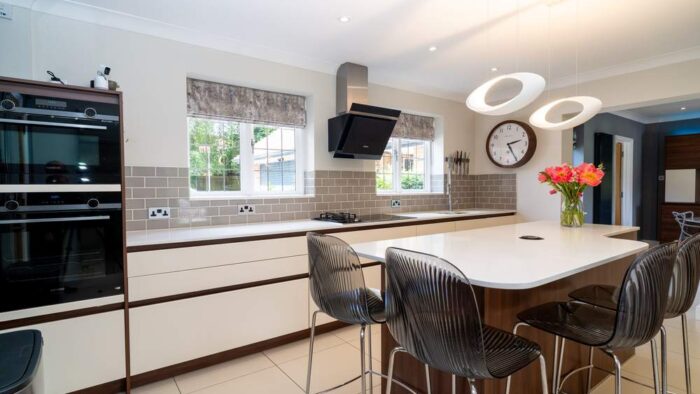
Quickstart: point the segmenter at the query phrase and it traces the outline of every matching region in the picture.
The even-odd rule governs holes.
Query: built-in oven
[[[103,185],[102,190],[119,190],[121,167],[121,148],[119,118],[119,104],[111,100],[96,101],[95,96],[68,96],[56,89],[30,89],[23,91],[18,88],[14,91],[0,91],[0,183],[3,191],[8,191],[8,185],[24,185],[23,190],[43,190],[39,185],[55,184],[70,185]]]
[[[63,193],[0,193],[0,312],[4,312],[35,307],[123,294],[123,244],[121,194],[117,192],[67,192]]]

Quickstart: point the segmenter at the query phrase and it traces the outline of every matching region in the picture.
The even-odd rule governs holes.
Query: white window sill
[[[423,191],[423,192],[418,191],[416,192],[407,192],[382,191],[377,191],[376,194],[378,196],[411,196],[416,195],[414,196],[441,195],[445,195],[445,193],[443,192],[437,192],[433,191],[427,192]]]
[[[247,200],[270,199],[283,199],[306,198],[312,198],[316,195],[306,194],[272,194],[252,195],[230,194],[219,195],[217,194],[203,194],[200,193],[196,194],[191,194],[189,198],[191,200]]]

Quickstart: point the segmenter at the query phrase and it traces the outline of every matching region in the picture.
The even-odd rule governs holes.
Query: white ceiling
[[[614,114],[646,124],[680,120],[700,118],[700,98],[696,99],[660,104],[625,110],[612,112]]]
[[[553,87],[574,84],[578,61],[579,81],[589,80],[692,59],[700,58],[700,0],[351,0],[118,0],[8,0],[13,3],[28,5],[36,10],[166,37],[334,74],[339,63],[350,61],[369,66],[371,82],[418,91],[462,101],[468,92],[493,75],[490,68],[498,66],[499,72],[530,71],[545,75]],[[350,23],[340,23],[337,18],[344,15],[351,17]],[[428,48],[435,45],[438,51],[429,52]]]

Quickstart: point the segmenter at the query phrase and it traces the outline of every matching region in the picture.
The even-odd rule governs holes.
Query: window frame
[[[255,123],[240,121],[208,118],[201,116],[188,115],[186,119],[188,123],[190,118],[221,122],[238,123],[240,146],[240,191],[200,191],[192,188],[190,184],[191,169],[190,151],[191,153],[189,123],[187,127],[188,185],[191,199],[215,199],[263,197],[267,198],[278,197],[298,197],[304,195],[304,166],[301,161],[304,156],[304,137],[305,129],[293,126],[284,126],[261,123]],[[253,129],[257,126],[284,128],[290,128],[294,130],[295,182],[295,191],[255,191],[254,156],[254,136]]]
[[[390,140],[392,147],[392,189],[385,190],[377,188],[376,181],[376,177],[377,171],[375,166],[375,190],[377,195],[392,195],[401,194],[405,195],[414,194],[427,194],[431,193],[432,163],[432,157],[433,141],[398,137],[391,137]],[[424,143],[424,185],[423,189],[403,189],[401,186],[401,176],[403,165],[403,160],[401,157],[401,144],[402,140],[421,141]]]

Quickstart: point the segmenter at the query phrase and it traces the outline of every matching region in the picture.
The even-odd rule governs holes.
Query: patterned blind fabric
[[[194,116],[285,126],[306,127],[305,97],[301,96],[255,89],[201,80],[187,78],[187,104],[188,114]]]
[[[435,135],[434,118],[430,117],[404,113],[402,112],[392,134],[392,137],[406,138],[410,139],[427,140],[431,141],[435,139]]]

